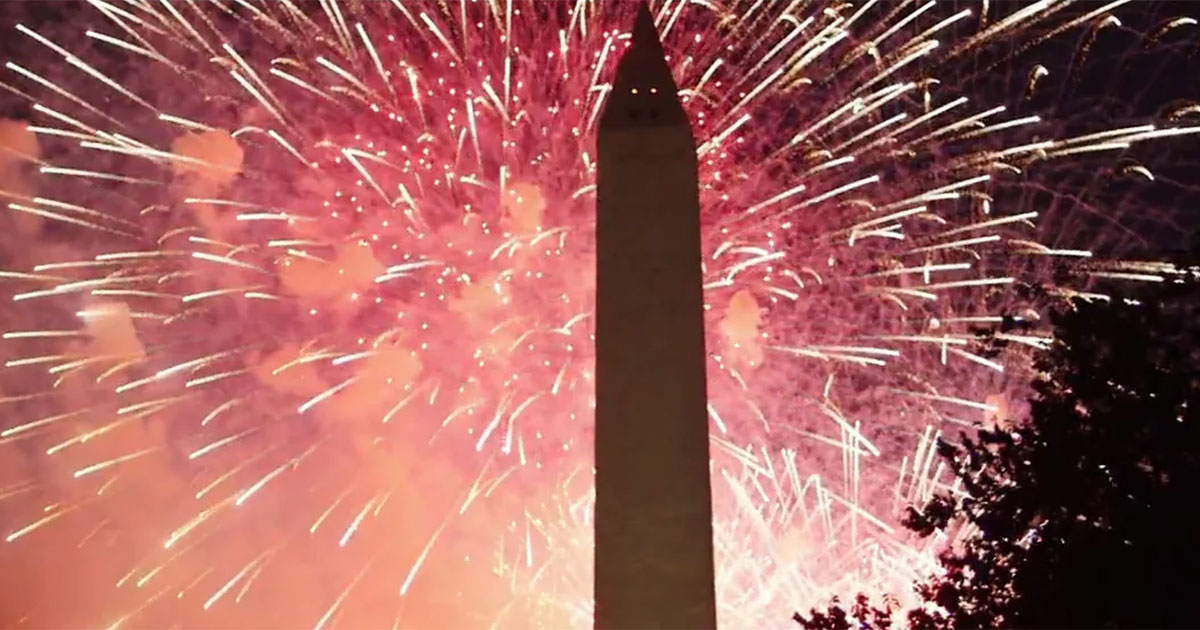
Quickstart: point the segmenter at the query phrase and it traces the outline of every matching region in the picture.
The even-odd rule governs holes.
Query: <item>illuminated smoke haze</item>
[[[240,627],[554,627],[590,625],[593,234],[596,121],[636,6],[633,2],[125,2],[92,1],[89,6],[9,8],[0,138],[1,361],[0,415],[0,615],[11,626]],[[896,525],[898,511],[947,482],[929,446],[936,435],[1018,415],[1028,354],[1048,341],[1040,316],[1061,295],[1103,295],[1097,283],[1155,279],[1155,263],[1115,262],[1174,220],[1157,191],[1177,186],[1164,178],[1199,109],[1187,101],[1113,103],[1104,93],[1149,56],[1185,54],[1196,21],[1152,12],[1123,20],[1124,4],[686,1],[653,3],[700,145],[720,621],[731,628],[787,625],[790,611],[840,591],[895,589],[930,570],[931,551],[946,540],[913,541]]]

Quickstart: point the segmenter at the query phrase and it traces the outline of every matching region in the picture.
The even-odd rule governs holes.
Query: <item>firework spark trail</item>
[[[506,1],[293,4],[288,2],[126,3],[92,0],[85,38],[22,23],[13,31],[37,62],[9,63],[0,87],[32,111],[32,121],[0,121],[0,195],[5,203],[2,338],[3,553],[32,577],[4,587],[5,609],[42,625],[330,626],[434,625],[585,626],[590,622],[592,345],[594,122],[611,87],[605,82],[627,41],[631,3]],[[1072,210],[1031,204],[1028,192],[1054,186],[1039,170],[1107,168],[1114,178],[1157,181],[1139,147],[1182,141],[1196,106],[1176,106],[1168,118],[1070,126],[956,88],[1014,60],[1010,54],[1081,29],[1087,55],[1122,3],[1071,9],[1060,3],[953,10],[931,2],[841,4],[662,1],[653,6],[700,142],[720,612],[723,625],[762,627],[834,591],[893,587],[926,573],[936,540],[912,543],[894,525],[897,508],[946,488],[931,445],[948,426],[1007,419],[1028,352],[1047,343],[1037,317],[1054,295],[1103,296],[1095,280],[1161,280],[1159,265],[1099,263],[1088,246],[1042,228]],[[1045,64],[1030,62],[1020,90],[1041,93],[1057,76]],[[1156,46],[1196,23],[1173,18],[1148,36]]]

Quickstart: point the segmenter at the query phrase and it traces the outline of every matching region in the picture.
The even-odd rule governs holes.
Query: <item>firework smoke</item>
[[[1,84],[14,114],[0,123],[1,291],[0,535],[4,535],[0,612],[8,625],[170,627],[557,627],[590,624],[594,130],[635,4],[591,1],[168,2],[91,0],[64,28],[39,25],[37,8],[10,19],[18,48]],[[841,590],[898,587],[930,570],[930,544],[907,539],[894,523],[898,508],[945,486],[931,446],[939,433],[1013,417],[1028,352],[1047,343],[1038,315],[1056,295],[1100,295],[1098,279],[1154,279],[1153,264],[1098,264],[1092,250],[1118,254],[1158,219],[1128,216],[1198,110],[1186,103],[1143,113],[1073,103],[1070,86],[1111,38],[1138,49],[1172,51],[1195,20],[1164,18],[1144,34],[1121,23],[1121,4],[899,2],[817,3],[663,1],[652,5],[701,145],[720,622],[730,627],[787,625],[789,611]],[[1075,48],[1066,70],[1034,55],[1062,41]]]

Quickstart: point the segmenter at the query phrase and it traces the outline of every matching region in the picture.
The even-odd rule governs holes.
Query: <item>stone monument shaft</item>
[[[595,627],[602,630],[657,628],[715,628],[714,576],[697,163],[695,140],[649,11],[643,3],[628,48],[621,59],[599,126],[597,192],[596,420]]]

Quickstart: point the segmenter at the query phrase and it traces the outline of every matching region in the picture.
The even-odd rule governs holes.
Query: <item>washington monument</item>
[[[595,628],[605,630],[659,628],[699,629],[716,627],[713,554],[697,164],[695,140],[648,8],[642,3],[630,44],[621,60],[599,125],[597,200],[596,417]]]

